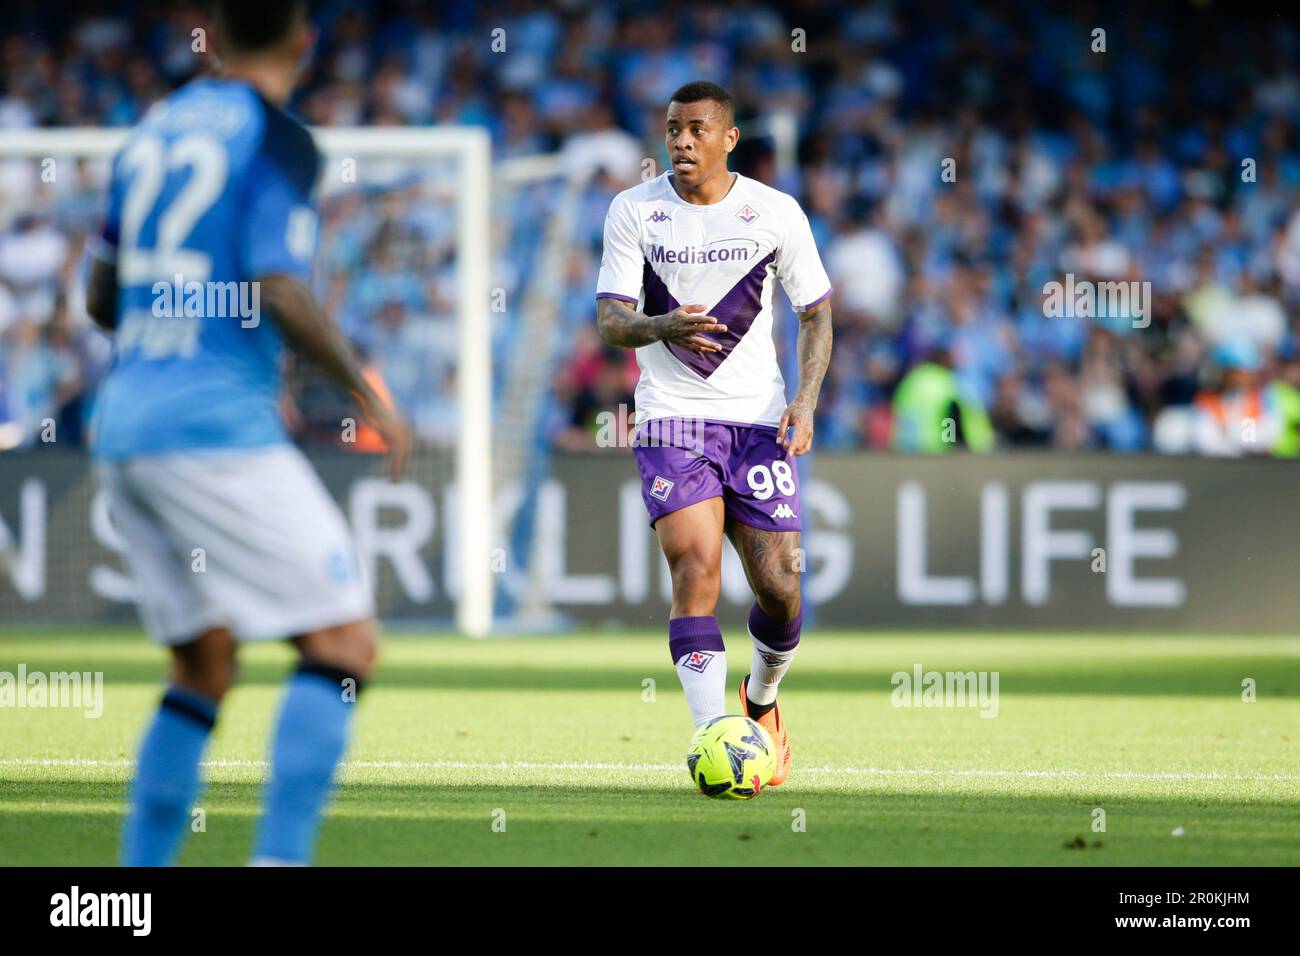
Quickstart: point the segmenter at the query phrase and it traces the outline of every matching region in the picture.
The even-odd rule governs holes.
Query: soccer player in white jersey
[[[143,739],[132,784],[120,859],[127,865],[162,865],[174,861],[201,785],[199,766],[222,700],[235,676],[236,641],[288,639],[302,660],[287,686],[271,747],[271,767],[253,856],[255,863],[308,863],[335,769],[344,752],[357,693],[369,675],[377,649],[373,602],[343,516],[302,454],[290,442],[276,407],[282,387],[280,362],[287,347],[322,368],[337,384],[353,393],[401,466],[410,445],[409,428],[373,393],[344,337],[308,290],[318,222],[312,197],[321,160],[309,132],[283,110],[314,38],[304,0],[216,0],[212,22],[222,75],[195,79],[160,103],[135,127],[113,165],[107,212],[91,271],[86,308],[100,325],[114,331],[114,363],[96,400],[92,442],[97,474],[132,574],[143,623],[152,640],[172,650],[171,682]],[[231,294],[256,310],[228,312]],[[183,288],[186,308],[173,308]]]
[[[805,215],[792,197],[729,170],[726,159],[739,140],[730,93],[714,83],[693,82],[676,91],[668,107],[665,132],[670,171],[617,195],[607,215],[597,297],[599,332],[606,343],[635,349],[641,375],[636,391],[635,453],[645,504],[671,570],[673,597],[669,623],[670,652],[697,728],[726,713],[726,654],[715,612],[720,590],[723,535],[732,540],[756,598],[747,622],[754,649],[751,671],[740,683],[741,710],[768,730],[777,748],[777,767],[771,785],[783,783],[792,764],[788,734],[777,701],[777,690],[799,643],[802,619],[799,567],[801,507],[794,458],[811,449],[816,403],[832,350],[830,287]],[[774,280],[779,280],[799,316],[797,393],[788,404],[772,338]]]

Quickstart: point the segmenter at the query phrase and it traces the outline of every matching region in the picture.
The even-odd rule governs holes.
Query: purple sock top
[[[693,651],[715,651],[720,652],[725,650],[720,628],[715,616],[702,616],[676,618],[669,620],[669,644],[671,657],[674,664],[684,655]]]
[[[773,650],[783,652],[792,650],[799,644],[802,624],[802,609],[789,621],[778,621],[770,616],[755,602],[751,608],[748,620],[749,629],[752,636]]]

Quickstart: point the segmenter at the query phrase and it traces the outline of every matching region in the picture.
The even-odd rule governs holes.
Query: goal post
[[[489,304],[491,151],[488,131],[475,127],[389,128],[331,128],[312,128],[312,134],[327,163],[348,159],[417,160],[453,160],[457,169],[455,248],[456,261],[457,383],[458,428],[456,440],[457,532],[453,550],[458,566],[459,594],[456,601],[456,626],[462,633],[479,638],[492,628],[494,579],[491,560],[492,506],[491,434],[493,398]],[[130,131],[125,128],[6,129],[0,140],[0,162],[12,158],[41,161],[45,159],[108,159],[120,149]]]

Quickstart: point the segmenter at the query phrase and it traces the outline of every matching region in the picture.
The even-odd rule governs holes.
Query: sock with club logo
[[[802,608],[790,621],[778,621],[770,616],[755,602],[751,609],[748,621],[748,629],[754,645],[753,663],[746,691],[751,717],[758,718],[770,711],[775,705],[779,683],[792,662],[800,640],[802,623]]]
[[[715,617],[711,615],[671,619],[669,623],[670,653],[688,702],[694,724],[699,727],[712,718],[725,715],[726,679],[726,657],[721,631]]]

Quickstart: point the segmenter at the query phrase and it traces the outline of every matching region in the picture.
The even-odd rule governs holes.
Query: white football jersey
[[[725,198],[711,205],[694,205],[680,199],[666,174],[617,194],[607,215],[597,298],[612,297],[632,303],[646,315],[662,315],[681,305],[700,304],[729,331],[707,335],[722,345],[720,353],[700,353],[662,340],[635,350],[641,374],[636,391],[636,423],[671,417],[776,426],[786,406],[784,382],[777,362],[772,331],[773,277],[779,279],[796,311],[804,311],[830,296],[830,286],[805,215],[794,198],[739,174]]]

